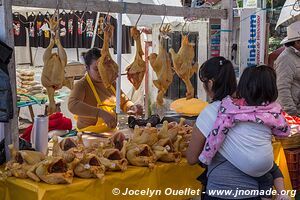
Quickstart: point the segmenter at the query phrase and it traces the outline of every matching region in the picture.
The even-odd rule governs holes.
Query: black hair
[[[251,106],[258,106],[264,103],[270,103],[275,102],[278,96],[278,92],[276,82],[276,73],[274,69],[268,66],[264,65],[256,66],[246,68],[243,73],[239,81],[237,93],[239,98],[244,98],[247,104]]]
[[[204,86],[207,90],[208,86],[208,81],[211,80],[213,81],[212,91],[214,94],[214,98],[213,96],[212,101],[216,101],[221,100],[227,96],[229,95],[233,95],[236,91],[237,87],[237,83],[235,74],[233,66],[231,62],[223,57],[219,56],[220,57],[214,57],[208,60],[205,63],[204,62],[200,68],[199,72],[199,76],[200,80],[204,83]]]
[[[93,60],[98,60],[100,58],[101,54],[101,53],[100,49],[96,48],[93,48],[87,51],[88,52],[83,52],[82,55],[84,59],[85,64],[87,69],[89,70],[91,63],[92,65]]]
[[[286,47],[290,47],[295,45],[296,42],[294,40],[293,42],[289,42],[285,44]]]

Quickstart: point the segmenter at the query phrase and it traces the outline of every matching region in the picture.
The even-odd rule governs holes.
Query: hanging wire
[[[108,11],[104,19],[105,26],[106,25],[110,23],[107,23],[107,17],[108,19],[110,12],[110,7],[111,9],[110,5],[111,6],[109,1],[108,0],[104,0],[107,2],[105,3],[109,5],[106,6],[108,7]],[[110,21],[110,18],[109,19]]]
[[[159,29],[161,32],[161,29],[163,25],[167,12],[167,6],[165,4],[161,4],[163,5],[165,9],[165,13],[161,24]]]
[[[136,27],[143,13],[143,7],[142,9],[141,4],[142,3],[138,2],[140,9],[140,14],[135,24],[135,28]]]

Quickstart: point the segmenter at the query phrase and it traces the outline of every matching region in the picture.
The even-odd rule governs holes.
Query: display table
[[[72,184],[68,185],[50,185],[43,183],[36,183],[30,180],[23,180],[15,178],[9,178],[4,182],[0,182],[0,200],[57,200],[61,199],[68,200],[99,200],[128,199],[149,199],[148,195],[141,196],[119,195],[113,195],[111,191],[115,188],[120,189],[121,193],[125,192],[126,188],[136,190],[162,190],[161,195],[155,195],[150,198],[153,199],[187,199],[193,195],[183,196],[173,196],[175,195],[165,196],[164,193],[166,188],[179,189],[183,189],[190,188],[196,190],[201,188],[200,182],[196,181],[196,177],[202,173],[203,169],[199,165],[189,166],[184,158],[179,164],[169,163],[158,163],[156,167],[151,171],[147,168],[129,166],[127,171],[123,172],[111,172],[107,173],[104,183],[96,179],[87,179],[87,180],[75,178]],[[279,143],[273,144],[274,150],[275,161],[279,166],[285,177],[285,184],[287,189],[291,189],[291,184],[288,172],[285,156],[283,149]]]

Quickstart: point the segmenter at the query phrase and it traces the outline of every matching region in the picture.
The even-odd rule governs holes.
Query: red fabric
[[[283,114],[289,124],[298,125],[300,125],[300,118],[296,116],[291,116],[289,115],[285,112],[283,112]]]
[[[72,128],[72,123],[71,119],[64,117],[62,113],[54,113],[48,117],[49,121],[48,122],[49,128],[48,126],[48,131],[57,130],[71,130]],[[32,127],[33,129],[33,125],[32,125],[28,127],[20,137],[27,141],[30,142]]]

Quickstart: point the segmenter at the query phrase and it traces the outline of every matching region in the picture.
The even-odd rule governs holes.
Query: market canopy
[[[286,0],[286,1],[281,11],[280,16],[277,22],[276,28],[274,29],[277,29],[280,25],[287,26],[292,23],[296,21],[300,20],[300,1],[298,0]]]

